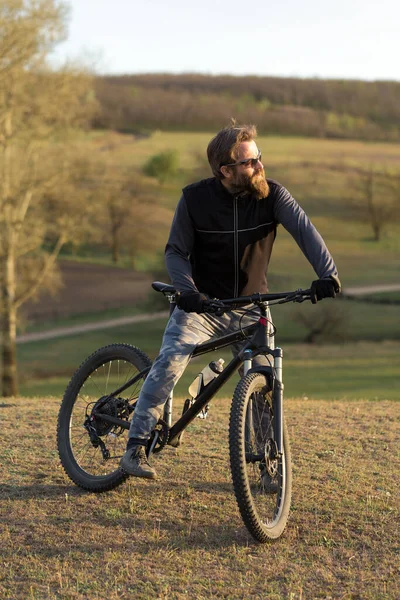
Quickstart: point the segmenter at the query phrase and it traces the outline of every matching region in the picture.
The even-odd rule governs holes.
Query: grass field
[[[294,165],[302,161],[316,164],[355,165],[375,164],[379,167],[385,167],[389,165],[396,169],[400,166],[399,145],[394,143],[366,142],[347,140],[331,140],[312,138],[269,136],[258,136],[257,142],[263,154],[266,165],[290,164]],[[106,149],[114,153],[120,162],[140,167],[148,158],[157,153],[173,148],[180,152],[181,167],[188,169],[193,166],[193,157],[199,152],[204,155],[207,145],[216,132],[199,133],[195,132],[171,132],[155,131],[150,137],[137,139],[133,136],[106,131],[94,131],[84,138],[82,143],[90,142],[93,148],[102,151]]]
[[[212,598],[270,600],[397,600],[400,596],[399,500],[397,483],[400,466],[400,407],[399,403],[358,401],[325,403],[292,398],[285,406],[292,444],[294,479],[292,512],[284,535],[277,542],[259,546],[249,535],[241,522],[232,491],[228,461],[227,435],[229,403],[226,399],[213,406],[208,420],[192,423],[181,449],[167,449],[153,460],[161,479],[152,483],[129,479],[121,488],[100,496],[82,492],[67,479],[60,466],[55,447],[55,429],[59,401],[51,398],[39,400],[22,398],[5,400],[0,406],[2,437],[0,469],[0,543],[2,559],[0,566],[0,598],[15,600],[70,600],[177,599],[189,598],[203,600]]]

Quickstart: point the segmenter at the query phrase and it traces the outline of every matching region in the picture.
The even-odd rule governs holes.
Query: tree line
[[[93,121],[93,127],[109,128],[136,133],[146,130],[158,129],[169,130],[217,130],[233,116],[240,122],[256,122],[261,133],[351,139],[399,141],[400,137],[400,82],[304,79],[246,76],[215,76],[195,74],[145,74],[141,75],[107,76],[97,77],[95,84],[100,110]]]

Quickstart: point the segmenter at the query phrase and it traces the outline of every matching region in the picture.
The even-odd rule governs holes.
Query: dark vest
[[[268,291],[266,274],[276,233],[277,222],[274,217],[274,202],[280,185],[269,179],[270,192],[268,197],[257,201],[252,195],[236,196],[229,194],[219,180],[210,178],[188,186],[183,189],[189,215],[193,223],[195,231],[195,240],[193,253],[190,257],[194,281],[198,289],[212,297],[224,299],[258,292],[263,293]]]

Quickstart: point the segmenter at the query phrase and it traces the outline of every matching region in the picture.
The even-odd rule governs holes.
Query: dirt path
[[[79,334],[86,332],[116,327],[134,323],[142,322],[160,318],[167,318],[169,311],[159,311],[161,312],[150,313],[146,313],[129,317],[123,317],[68,327],[56,328],[43,332],[37,332],[25,334],[17,336],[17,343],[20,344],[36,341],[51,339]]]
[[[368,286],[344,288],[343,292],[344,295],[355,296],[361,296],[367,294],[383,292],[393,292],[400,291],[400,284],[392,284]]]

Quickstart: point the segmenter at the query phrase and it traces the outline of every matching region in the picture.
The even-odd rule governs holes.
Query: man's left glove
[[[199,292],[195,292],[187,291],[179,294],[176,299],[176,303],[178,307],[186,312],[194,312],[199,314],[204,312],[204,301],[208,300],[208,296]]]
[[[313,281],[311,287],[311,303],[316,304],[319,300],[330,297],[334,298],[338,292],[340,292],[341,287],[339,279],[335,277],[336,278],[332,278],[320,279]]]

